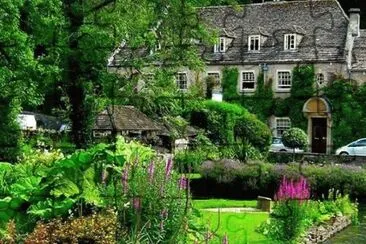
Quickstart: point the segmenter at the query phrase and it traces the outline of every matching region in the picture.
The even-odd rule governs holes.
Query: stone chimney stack
[[[358,8],[351,8],[349,11],[349,20],[350,18],[349,26],[349,30],[351,33],[353,37],[359,37],[360,35],[360,9]]]

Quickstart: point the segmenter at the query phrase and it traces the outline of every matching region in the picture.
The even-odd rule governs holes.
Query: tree
[[[42,28],[43,23],[53,23],[47,18],[48,11],[38,12],[35,1],[17,0],[18,1],[6,0],[0,4],[0,28],[1,32],[0,41],[0,90],[1,88],[0,101],[1,114],[0,119],[0,160],[15,161],[18,157],[21,142],[20,138],[21,136],[19,127],[16,121],[17,116],[21,110],[22,105],[27,104],[38,105],[42,100],[40,89],[46,83],[53,72],[55,66],[45,64],[37,53],[37,41],[35,41],[34,35],[38,30]],[[30,23],[34,21],[39,24],[30,27]]]
[[[282,141],[284,145],[285,146],[290,148],[293,149],[293,155],[294,157],[296,147],[297,148],[302,149],[306,149],[306,148],[308,144],[308,138],[306,134],[303,130],[299,128],[294,127],[285,131],[282,136]]]

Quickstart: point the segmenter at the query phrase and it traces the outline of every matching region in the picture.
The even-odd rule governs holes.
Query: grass
[[[229,243],[237,243],[246,244],[244,243],[262,244],[271,243],[263,235],[255,231],[255,230],[260,224],[268,219],[269,214],[265,212],[230,213],[226,212],[222,213],[205,211],[204,208],[214,208],[237,207],[255,207],[257,201],[216,199],[209,199],[207,200],[193,200],[193,205],[195,208],[200,210],[201,218],[202,223],[215,234],[213,238],[209,243],[217,244],[221,244],[225,233],[228,237]]]
[[[193,200],[193,207],[197,209],[213,208],[217,208],[246,207],[251,207],[255,208],[257,204],[257,201],[253,200],[236,200],[218,199],[210,199],[206,200]]]

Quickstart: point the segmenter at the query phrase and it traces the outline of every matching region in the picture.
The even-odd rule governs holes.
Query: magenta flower
[[[134,197],[133,200],[133,208],[136,210],[140,210],[141,206],[141,199],[137,197]]]
[[[278,191],[275,195],[275,200],[286,200],[290,199],[297,200],[305,200],[310,198],[310,187],[307,181],[304,177],[301,177],[299,181],[297,181],[289,180],[284,177],[283,177]]]
[[[155,166],[154,161],[151,161],[149,166],[148,169],[149,180],[150,182],[152,181],[154,176]]]
[[[179,188],[180,190],[184,190],[187,189],[188,183],[188,182],[187,178],[182,175],[179,180],[179,184],[178,182]]]
[[[167,219],[168,217],[168,211],[165,209],[163,209],[160,214],[160,217],[163,219]]]
[[[226,232],[223,238],[222,243],[223,244],[229,244],[228,235],[227,237]]]
[[[167,179],[170,175],[173,167],[173,162],[171,158],[170,157],[167,161],[165,169],[165,176]]]
[[[128,166],[127,164],[124,170],[123,168],[121,179],[122,186],[123,188],[123,192],[126,193],[127,193],[128,189]]]

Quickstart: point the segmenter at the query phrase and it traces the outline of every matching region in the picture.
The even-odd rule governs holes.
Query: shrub
[[[231,104],[223,102],[205,101],[202,105],[192,109],[190,113],[190,117],[192,125],[200,126],[208,133],[208,137],[216,144],[223,145],[228,145],[247,142],[253,146],[261,152],[266,151],[270,144],[271,138],[271,134],[269,128],[262,122],[244,108],[239,105]]]
[[[295,148],[305,149],[307,147],[308,143],[308,139],[306,134],[302,129],[298,128],[290,128],[283,133],[282,138],[283,143],[286,147],[293,148],[291,149],[295,150]]]

